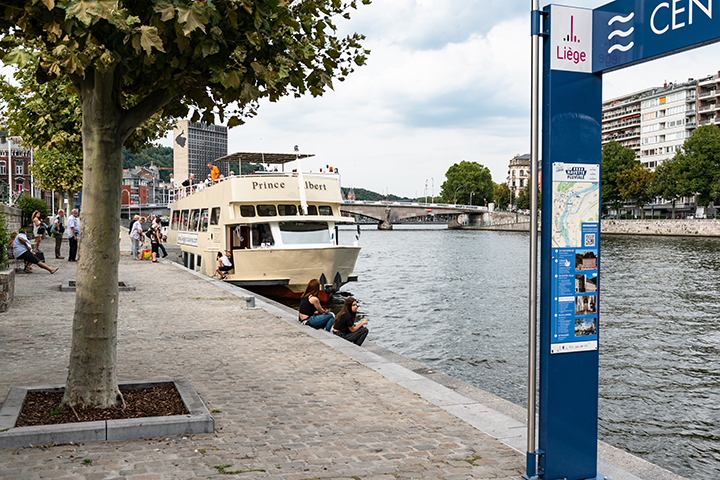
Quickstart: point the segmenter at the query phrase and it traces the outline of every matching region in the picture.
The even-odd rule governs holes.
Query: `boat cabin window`
[[[199,231],[203,232],[207,232],[208,228],[209,219],[208,216],[208,208],[203,208],[200,213],[199,226]]]
[[[190,218],[188,225],[188,231],[197,231],[197,229],[199,221],[199,209],[195,209],[191,211]]]
[[[281,204],[279,205],[278,206],[278,212],[280,216],[293,216],[297,215],[297,208],[295,205],[289,204]]]
[[[318,214],[317,209],[318,208],[314,205],[308,205],[308,215],[316,215]]]
[[[275,205],[257,205],[257,212],[258,216],[266,216],[264,217],[272,216],[276,216],[277,214]]]
[[[275,242],[269,224],[253,224],[251,230],[252,248],[264,247],[273,246]]]
[[[173,230],[177,230],[179,229],[180,221],[180,211],[176,210],[175,209],[172,213],[171,229]]]
[[[213,207],[211,211],[210,220],[210,225],[219,225],[220,215],[220,207]]]
[[[317,244],[327,244],[331,243],[331,238],[327,223],[321,222],[280,222],[279,225],[283,244],[288,245]]]
[[[253,205],[241,205],[240,208],[241,215],[244,217],[255,217],[255,210]]]
[[[318,210],[320,215],[331,216],[333,215],[331,206],[319,206]]]
[[[189,210],[183,210],[181,213],[180,226],[179,230],[187,230],[189,213]]]

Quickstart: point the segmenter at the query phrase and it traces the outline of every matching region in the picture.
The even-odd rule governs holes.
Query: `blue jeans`
[[[310,316],[307,320],[308,324],[314,328],[318,329],[323,328],[327,331],[330,331],[334,322],[334,316],[331,312],[326,314]]]

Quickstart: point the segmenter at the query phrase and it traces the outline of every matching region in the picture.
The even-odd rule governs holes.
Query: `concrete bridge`
[[[339,208],[342,213],[356,214],[377,220],[379,230],[392,230],[392,223],[404,219],[423,216],[432,214],[437,215],[466,215],[471,224],[482,224],[490,221],[491,211],[486,207],[482,206],[407,202],[390,202],[382,201],[378,202],[362,201],[344,201]]]

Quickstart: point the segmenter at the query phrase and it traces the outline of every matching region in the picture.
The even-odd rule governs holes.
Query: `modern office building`
[[[510,160],[507,180],[507,184],[513,194],[517,198],[522,190],[525,188],[530,180],[530,167],[531,159],[530,154],[526,154],[520,155],[518,154]]]
[[[174,177],[179,184],[189,177],[191,173],[195,175],[195,181],[203,181],[210,172],[206,165],[228,154],[227,127],[183,120],[178,122],[174,130],[173,138],[174,164]],[[227,176],[229,171],[228,163],[221,163],[217,165],[221,174]]]

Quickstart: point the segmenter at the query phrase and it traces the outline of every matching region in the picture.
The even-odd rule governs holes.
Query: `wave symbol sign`
[[[618,25],[608,36],[608,40],[618,37],[624,39],[629,36],[634,32],[634,27],[631,26],[628,30],[621,30],[627,27],[627,25]],[[626,24],[634,18],[634,12],[631,12],[630,14],[624,17],[620,15],[612,17],[608,22],[608,26],[611,26],[615,23]],[[630,50],[634,46],[634,42],[631,41],[627,44],[617,43],[611,46],[608,50],[608,54],[609,54],[617,50],[623,52]]]

